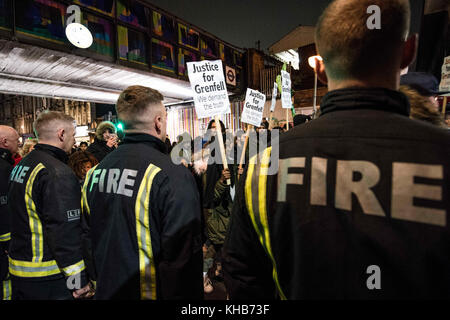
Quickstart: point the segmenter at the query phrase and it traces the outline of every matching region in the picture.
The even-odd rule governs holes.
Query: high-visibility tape
[[[260,163],[257,163],[256,159],[257,155],[252,158],[249,163],[245,185],[245,196],[247,209],[251,219],[254,228],[258,236],[260,242],[270,259],[273,266],[273,274],[272,274],[275,284],[275,286],[281,299],[286,301],[286,297],[279,283],[278,274],[275,260],[272,252],[270,238],[267,216],[266,196],[267,176],[270,161],[271,147],[265,149]]]
[[[71,276],[79,273],[85,269],[85,264],[83,260],[82,260],[77,263],[63,268],[62,269],[62,270],[65,276]]]
[[[2,300],[11,300],[12,293],[11,286],[11,280],[4,280],[6,281],[2,281],[2,293],[3,295]]]
[[[38,262],[22,261],[13,259],[9,256],[9,272],[13,275],[19,277],[24,277],[28,278],[35,277],[44,277],[54,275],[62,273],[55,260],[53,260],[42,262]]]
[[[83,183],[82,191],[81,208],[82,212],[87,212],[90,216],[90,208],[87,199],[87,188],[89,180],[97,165],[90,169],[86,175],[84,185]]]
[[[135,206],[136,226],[137,238],[139,250],[140,287],[141,299],[156,299],[156,279],[155,266],[151,243],[149,201],[153,180],[155,176],[162,169],[152,164],[150,164],[145,173],[139,188]]]
[[[8,233],[0,235],[0,242],[4,242],[12,240],[11,239],[11,233]]]
[[[34,181],[39,171],[45,168],[43,164],[39,163],[33,170],[30,176],[26,185],[25,194],[25,202],[29,219],[29,223],[32,239],[31,243],[33,258],[33,262],[41,262],[43,257],[43,244],[44,240],[43,237],[42,224],[39,217],[37,213],[35,204],[32,198],[33,187]]]

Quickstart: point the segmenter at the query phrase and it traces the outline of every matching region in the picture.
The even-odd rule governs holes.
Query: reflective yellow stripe
[[[279,283],[275,259],[274,259],[271,247],[270,236],[267,217],[266,198],[267,175],[270,161],[271,147],[264,150],[262,159],[259,167],[260,169],[258,173],[258,166],[256,169],[254,164],[257,156],[254,156],[250,162],[246,180],[245,192],[247,208],[254,228],[258,235],[261,244],[271,260],[273,267],[273,273],[272,275],[279,295],[282,300],[286,300],[286,298]],[[252,194],[252,184],[256,189],[256,195]],[[253,205],[254,201],[257,203],[256,207]],[[258,181],[254,184],[254,179]]]
[[[77,263],[67,267],[63,268],[62,270],[65,275],[65,276],[69,276],[74,275],[79,273],[85,269],[85,265],[83,260],[82,260]]]
[[[9,280],[4,280],[6,281],[2,281],[2,288],[3,296],[3,300],[11,300],[12,291],[11,290],[11,281]]]
[[[136,225],[137,238],[139,250],[140,287],[141,299],[156,299],[156,277],[153,253],[152,251],[150,231],[150,224],[149,201],[153,180],[155,176],[161,169],[151,164],[147,169],[140,185],[135,205]]]
[[[87,212],[90,216],[90,209],[89,205],[87,201],[87,195],[86,195],[88,183],[91,176],[97,166],[98,165],[96,165],[88,171],[87,175],[86,173],[85,181],[83,185],[82,191],[81,208],[82,212]]]
[[[25,194],[25,202],[27,210],[29,217],[29,223],[32,237],[31,246],[32,246],[33,260],[35,262],[41,262],[43,258],[43,241],[42,224],[36,211],[35,203],[32,198],[33,184],[36,177],[40,170],[45,169],[44,165],[40,164],[35,167],[30,176],[26,185]]]
[[[0,235],[0,242],[4,242],[12,240],[11,239],[11,234],[9,233],[4,234]]]
[[[9,270],[10,274],[20,277],[43,277],[53,275],[60,274],[61,272],[55,260],[48,261],[42,262],[38,262],[22,261],[13,259],[9,256]]]

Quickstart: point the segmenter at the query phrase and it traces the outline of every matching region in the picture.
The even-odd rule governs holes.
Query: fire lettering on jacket
[[[89,192],[91,192],[95,184],[98,184],[98,188],[99,192],[112,193],[124,195],[132,198],[134,190],[126,187],[133,187],[135,184],[135,179],[132,179],[137,176],[138,172],[137,170],[127,169],[122,170],[117,168],[113,168],[109,169],[97,169],[92,173],[92,177]],[[105,178],[106,180],[106,189],[105,186]]]
[[[392,177],[388,178],[391,185],[391,194],[390,209],[388,203],[381,204],[374,190],[383,178],[378,167],[373,163],[369,161],[337,160],[336,165],[336,180],[334,188],[327,187],[328,182],[327,169],[328,159],[313,157],[311,161],[311,174],[310,185],[305,185],[310,188],[310,206],[327,206],[327,192],[334,191],[334,208],[352,212],[352,196],[356,197],[364,214],[386,217],[389,208],[391,218],[446,227],[446,210],[415,205],[415,199],[428,200],[442,203],[443,197],[444,170],[442,165],[436,165],[396,162],[392,163]],[[304,185],[304,175],[298,171],[304,170],[307,158],[303,157],[279,159],[277,202],[286,202],[289,197],[287,190],[287,185]],[[415,178],[428,179],[434,179],[433,185],[415,182]],[[298,197],[293,192],[293,196]]]

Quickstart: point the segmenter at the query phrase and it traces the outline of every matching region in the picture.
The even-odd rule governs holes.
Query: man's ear
[[[61,128],[62,129],[59,129],[57,133],[58,135],[58,139],[62,142],[64,141],[65,135],[66,134],[65,129]]]
[[[407,67],[412,63],[413,63],[417,56],[418,40],[419,37],[417,33],[414,33],[405,41],[403,49],[403,54],[401,64],[401,69],[405,69]]]
[[[155,125],[155,129],[158,135],[159,134],[161,133],[161,129],[162,125],[161,116],[159,115],[155,117],[154,121]]]
[[[325,66],[323,60],[320,60],[316,58],[315,61],[315,71],[319,80],[319,81],[326,85],[328,82],[327,76],[325,70]]]

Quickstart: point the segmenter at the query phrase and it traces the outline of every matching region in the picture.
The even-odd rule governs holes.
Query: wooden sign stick
[[[226,157],[224,144],[222,134],[219,116],[215,115],[215,120],[217,135],[219,142],[220,150],[223,163],[224,169],[228,169],[228,166]],[[226,182],[227,185],[231,185],[231,183],[230,179],[227,179]]]
[[[245,158],[246,150],[248,143],[250,130],[254,127],[252,125],[248,125],[248,126],[245,138],[244,146],[239,163],[239,169],[242,169],[243,167],[243,163]],[[238,175],[238,179],[240,176],[241,175]]]

